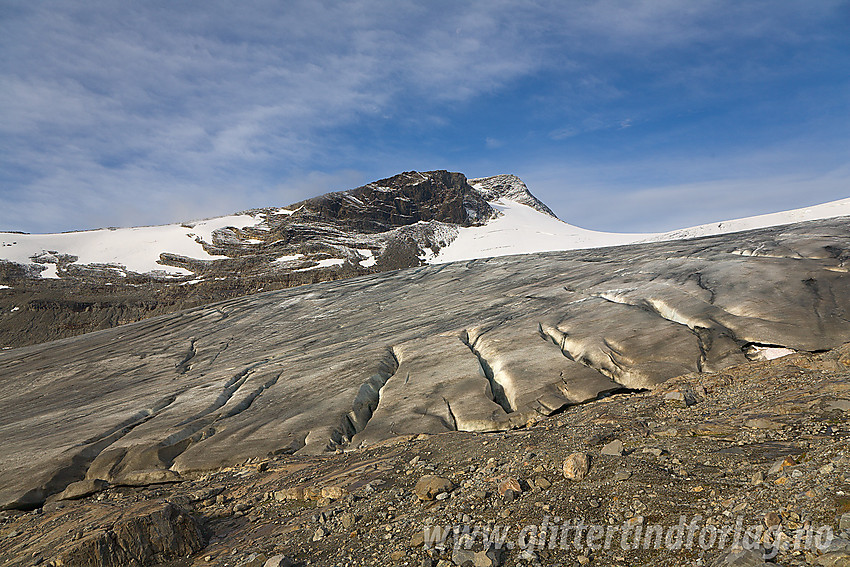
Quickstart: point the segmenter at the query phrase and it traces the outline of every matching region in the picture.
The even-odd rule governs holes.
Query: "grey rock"
[[[78,499],[102,491],[108,487],[109,483],[101,479],[91,479],[93,480],[83,479],[85,480],[75,482],[71,484],[62,492],[58,495],[57,499],[62,500],[67,500]]]
[[[617,456],[623,456],[624,447],[622,441],[616,439],[603,446],[600,451],[602,455]]]
[[[282,554],[279,554],[267,559],[263,567],[292,567],[293,564],[292,561]]]
[[[831,401],[826,404],[826,410],[838,410],[844,412],[850,411],[850,400],[844,399],[840,399]]]
[[[500,563],[499,553],[496,549],[478,551],[474,552],[473,550],[459,548],[461,549],[454,549],[452,553],[452,562],[456,565],[462,566],[471,564],[474,567],[497,567]]]
[[[348,512],[344,512],[346,513],[341,514],[339,518],[341,524],[344,529],[351,529],[355,525],[357,520],[355,514]]]
[[[841,551],[839,552],[850,552],[850,539],[842,537],[833,537],[825,549],[820,550],[826,553]]]
[[[850,530],[850,512],[842,514],[839,520],[839,528],[841,531]]]
[[[716,559],[711,565],[711,567],[772,567],[764,560],[764,552],[761,550],[749,550],[737,548],[729,550]]]
[[[678,389],[667,393],[664,396],[664,400],[670,402],[674,402],[686,407],[689,407],[697,403],[696,397],[691,391]]]
[[[850,553],[843,551],[837,551],[835,552],[829,552],[822,555],[817,558],[817,565],[824,567],[850,567]]]
[[[203,548],[204,542],[200,526],[192,516],[179,507],[168,503],[156,502],[139,504],[121,512],[121,519],[114,524],[110,530],[100,531],[63,550],[57,561],[62,565],[84,565],[99,566],[156,564],[190,555]]]

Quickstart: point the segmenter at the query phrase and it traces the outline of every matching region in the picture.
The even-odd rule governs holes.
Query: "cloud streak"
[[[804,7],[792,2],[589,2],[574,6],[549,1],[391,2],[372,0],[338,3],[310,1],[188,4],[169,2],[125,3],[103,0],[8,5],[0,9],[0,228],[41,231],[174,221],[269,204],[284,204],[306,196],[296,186],[319,190],[316,179],[329,184],[369,179],[411,168],[410,155],[438,166],[486,164],[486,152],[523,150],[492,164],[515,169],[530,165],[532,156],[556,152],[558,143],[576,143],[591,134],[656,120],[668,109],[679,111],[729,97],[723,86],[746,71],[746,82],[772,80],[779,71],[770,63],[774,44],[789,50],[818,41],[834,47],[835,41],[821,27],[841,6],[830,1]],[[655,92],[679,93],[665,101],[651,101]],[[801,60],[788,65],[806,65],[811,53],[801,51]],[[747,58],[729,52],[746,48]]]

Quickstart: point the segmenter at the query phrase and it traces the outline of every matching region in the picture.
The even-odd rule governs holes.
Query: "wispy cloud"
[[[651,161],[626,161],[619,164],[579,163],[544,164],[539,162],[529,164],[521,176],[538,195],[545,195],[547,202],[562,220],[585,228],[615,232],[660,232],[696,225],[793,209],[850,197],[850,164],[814,164],[809,170],[786,166],[792,149],[786,147],[729,156],[686,158],[662,158]],[[725,166],[718,169],[718,160]]]
[[[836,43],[820,24],[834,17],[841,3],[828,1],[804,6],[796,2],[668,1],[562,3],[553,1],[394,2],[364,0],[342,3],[258,0],[247,3],[212,1],[199,5],[165,2],[128,3],[99,0],[90,2],[20,3],[0,7],[0,228],[38,231],[172,221],[265,204],[285,204],[347,180],[372,178],[412,167],[409,156],[424,156],[436,166],[482,162],[478,152],[522,151],[536,156],[551,150],[544,143],[570,143],[584,134],[628,127],[656,119],[668,108],[677,112],[727,96],[729,82],[756,82],[789,73],[770,64],[772,51],[820,41],[831,47]],[[801,52],[786,67],[806,66],[808,59]],[[664,101],[653,97],[666,89],[676,93]],[[522,155],[502,164],[522,164]]]

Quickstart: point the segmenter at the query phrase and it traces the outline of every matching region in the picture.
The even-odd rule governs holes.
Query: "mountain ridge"
[[[426,172],[408,171],[355,188],[321,195],[283,207],[253,208],[233,215],[170,225],[72,232],[50,235],[0,233],[0,346],[7,348],[47,341],[111,327],[178,310],[254,293],[416,266],[507,255],[610,246],[712,235],[781,223],[850,214],[850,199],[795,211],[707,225],[660,234],[629,234],[592,231],[561,221],[517,176],[508,174],[468,179],[462,174],[441,170]],[[756,250],[745,250],[741,253],[762,253]]]

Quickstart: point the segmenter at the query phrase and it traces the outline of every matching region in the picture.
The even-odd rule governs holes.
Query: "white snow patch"
[[[50,263],[45,265],[45,269],[40,274],[42,278],[47,279],[59,279],[59,276],[57,270],[58,267],[57,264]]]
[[[747,350],[748,359],[760,361],[772,360],[793,354],[797,351],[788,348],[780,347],[772,347],[751,345]]]
[[[295,272],[299,272],[308,271],[316,269],[342,265],[346,261],[343,259],[338,259],[333,258],[327,259],[319,260],[317,265],[315,266],[294,270]]]
[[[437,256],[431,248],[424,248],[419,256],[420,261],[424,263],[442,263],[440,262],[433,262]]]
[[[160,254],[165,252],[201,260],[223,259],[228,257],[208,254],[197,239],[212,244],[212,233],[218,229],[231,226],[241,228],[258,225],[261,219],[247,215],[233,215],[195,222],[185,226],[177,224],[159,226],[96,230],[55,234],[3,234],[4,246],[0,247],[0,258],[22,264],[33,263],[31,258],[49,251],[78,257],[77,264],[115,264],[125,266],[127,270],[138,273],[160,272],[169,275],[188,275],[193,273],[186,269],[158,264]],[[50,264],[41,277],[58,277],[55,265]]]
[[[359,261],[359,265],[363,267],[370,267],[376,265],[377,261],[371,249],[357,249],[357,252],[366,258],[363,260]]]
[[[273,263],[285,263],[297,260],[302,258],[305,256],[302,254],[296,254],[294,255],[282,256],[273,261]]]

